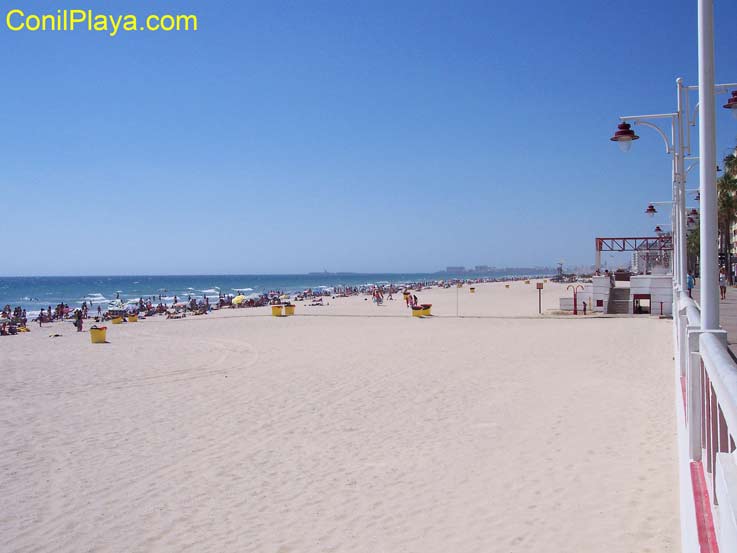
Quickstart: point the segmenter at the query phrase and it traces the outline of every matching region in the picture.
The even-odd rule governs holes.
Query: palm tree
[[[726,264],[726,271],[731,283],[732,278],[731,261],[732,240],[731,233],[731,229],[733,224],[737,218],[737,179],[727,170],[724,175],[717,180],[718,223],[722,238],[721,242],[722,250]],[[735,161],[725,158],[725,168],[732,167]]]
[[[734,153],[727,156],[723,159],[725,170],[725,174],[737,179],[737,157]]]
[[[696,227],[688,231],[686,243],[687,253],[687,270],[691,272],[695,276],[698,274],[698,260],[700,253],[700,230],[698,226]]]

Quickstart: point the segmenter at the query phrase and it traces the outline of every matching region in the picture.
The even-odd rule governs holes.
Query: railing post
[[[688,320],[686,308],[685,306],[678,310],[676,318],[677,324],[677,332],[679,359],[680,376],[687,376],[688,372],[687,370],[689,363],[689,351],[693,351],[689,349],[688,330]]]
[[[720,368],[713,360],[715,355],[718,360],[720,352],[714,349],[704,350],[703,342],[707,334],[711,335],[720,342],[721,355],[728,355],[727,344],[727,334],[725,330],[699,331],[699,350],[701,354],[701,362],[702,410],[701,408],[702,422],[701,430],[702,434],[701,443],[705,450],[706,459],[705,468],[707,474],[709,474],[713,493],[716,475],[716,456],[720,449],[720,410],[719,403],[713,383],[713,376],[718,376]],[[704,361],[712,358],[709,364]],[[711,371],[715,371],[712,376]]]
[[[689,366],[690,375],[687,390],[687,400],[688,404],[687,409],[688,425],[687,429],[689,442],[689,456],[691,460],[698,461],[702,460],[703,442],[703,437],[702,433],[703,427],[703,399],[701,365],[701,359],[699,353],[697,352],[692,354]]]
[[[689,455],[691,460],[700,461],[702,457],[703,438],[702,434],[703,424],[703,402],[704,398],[702,384],[702,361],[699,352],[699,339],[700,331],[694,327],[687,327],[686,332],[687,336],[686,345],[688,354],[686,358],[687,366],[687,426],[689,441]]]

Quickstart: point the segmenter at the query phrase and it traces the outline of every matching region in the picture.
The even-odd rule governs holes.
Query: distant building
[[[491,271],[491,267],[490,267],[486,265],[476,265],[474,269],[477,272],[487,272]]]
[[[449,266],[446,268],[446,272],[451,273],[462,273],[466,271],[465,267],[463,266]]]

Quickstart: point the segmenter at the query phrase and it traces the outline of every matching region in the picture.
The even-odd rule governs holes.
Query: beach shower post
[[[580,285],[571,285],[567,286],[567,290],[572,289],[573,291],[573,315],[577,315],[578,314],[577,303],[577,294],[579,290],[579,288],[582,292],[585,288],[583,286],[579,284]]]

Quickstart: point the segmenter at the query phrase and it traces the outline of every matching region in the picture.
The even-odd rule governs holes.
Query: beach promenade
[[[91,344],[87,332],[76,334],[71,324],[55,325],[4,341],[0,385],[0,495],[0,550],[18,552],[328,552],[536,552],[604,551],[611,553],[680,551],[672,322],[656,318],[540,318],[534,285],[479,284],[476,295],[465,289],[432,289],[418,294],[439,316],[425,319],[412,318],[400,297],[379,307],[361,297],[337,298],[324,307],[297,306],[297,316],[275,319],[267,308],[233,310],[180,320],[153,319],[108,328],[109,344]],[[550,284],[545,289],[543,308],[554,308],[564,287]],[[456,305],[469,317],[455,318]]]
[[[737,289],[731,287],[727,287],[727,292],[726,299],[720,302],[720,324],[723,329],[727,331],[727,341],[730,348],[737,344]],[[700,302],[700,289],[699,282],[697,279],[696,286],[692,291],[694,300],[698,303]]]

